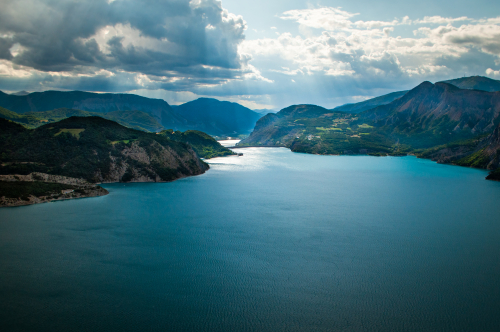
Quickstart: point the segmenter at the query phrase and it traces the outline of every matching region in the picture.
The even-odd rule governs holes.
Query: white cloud
[[[486,75],[496,77],[500,77],[500,70],[494,70],[490,68],[489,68],[485,71],[486,73]]]
[[[298,10],[292,10],[284,12],[280,18],[287,20],[292,20],[297,22],[302,25],[314,28],[329,30],[345,29],[350,28],[353,24],[349,18],[360,14],[355,13],[351,13],[344,11],[339,8],[323,7],[322,8]]]
[[[414,24],[450,24],[456,22],[474,21],[474,20],[464,16],[463,17],[455,18],[446,18],[439,16],[427,16],[422,19],[418,19],[413,21]]]
[[[390,75],[420,76],[445,74],[453,72],[446,66],[440,63],[443,58],[458,59],[474,49],[498,58],[500,54],[500,24],[492,24],[493,20],[485,20],[472,23],[471,19],[465,17],[455,18],[446,18],[435,16],[413,21],[407,17],[389,22],[375,21],[351,21],[357,14],[344,11],[339,8],[318,8],[311,9],[287,11],[280,17],[287,20],[294,20],[301,25],[324,30],[321,35],[302,37],[283,32],[276,38],[268,38],[244,41],[240,49],[254,56],[276,56],[285,61],[286,69],[271,69],[271,71],[288,75],[310,75],[321,72],[325,75],[336,75],[361,76],[368,75],[380,77]],[[397,24],[409,24],[413,22],[420,24],[429,23],[446,24],[434,28],[422,27],[417,30],[414,38],[393,36]],[[454,28],[449,22],[467,21],[471,23]]]

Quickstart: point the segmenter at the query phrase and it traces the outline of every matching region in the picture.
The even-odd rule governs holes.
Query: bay
[[[413,157],[321,156],[293,153],[283,148],[247,148],[234,150],[245,155],[207,160],[212,168],[205,174],[168,183],[107,184],[110,195],[0,210],[0,330],[5,331],[110,331],[382,331],[500,331],[500,183],[485,180],[486,171],[439,164]]]

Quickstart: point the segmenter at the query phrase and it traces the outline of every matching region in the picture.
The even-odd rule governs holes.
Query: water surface
[[[104,185],[110,192],[109,196],[0,209],[0,331],[60,331],[77,330],[110,331],[487,331],[500,331],[500,183],[485,181],[486,171],[438,164],[412,157],[320,156],[293,153],[283,148],[248,148],[235,150],[244,153],[244,157],[228,157],[209,160],[211,168],[206,174],[169,183],[121,184]]]

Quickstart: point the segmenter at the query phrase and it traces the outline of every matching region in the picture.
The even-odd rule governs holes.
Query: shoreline
[[[486,180],[500,182],[500,179],[488,178],[491,173],[496,170],[491,170],[483,168],[478,167],[458,165],[454,163],[443,163],[433,159],[420,157],[412,153],[409,153],[405,155],[388,155],[390,154],[382,155],[358,154],[348,154],[350,155],[344,154],[321,154],[305,152],[296,152],[285,146],[272,146],[269,145],[265,146],[243,146],[227,147],[230,148],[249,148],[253,147],[268,148],[285,148],[289,149],[292,153],[301,153],[310,155],[325,156],[358,156],[381,157],[399,157],[412,156],[419,159],[428,160],[436,163],[437,164],[454,166],[482,170],[489,172],[485,179]]]
[[[28,196],[28,201],[21,198],[12,198],[0,197],[0,208],[7,207],[19,207],[53,202],[77,199],[84,198],[99,197],[108,195],[109,191],[99,186],[94,187],[96,188],[90,188],[82,189],[87,192],[82,194],[77,192],[72,192],[67,194],[63,194],[58,197],[54,197],[54,195],[48,196],[42,196],[38,197],[31,195]]]

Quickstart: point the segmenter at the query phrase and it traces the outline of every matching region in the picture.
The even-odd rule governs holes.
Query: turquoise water
[[[110,192],[109,196],[43,204],[25,207],[0,209],[0,330],[7,331],[306,331],[500,331],[500,183],[485,181],[486,171],[437,164],[412,157],[320,156],[293,153],[283,148],[239,148],[245,156],[211,159],[211,168],[206,174],[169,183],[104,185]]]

